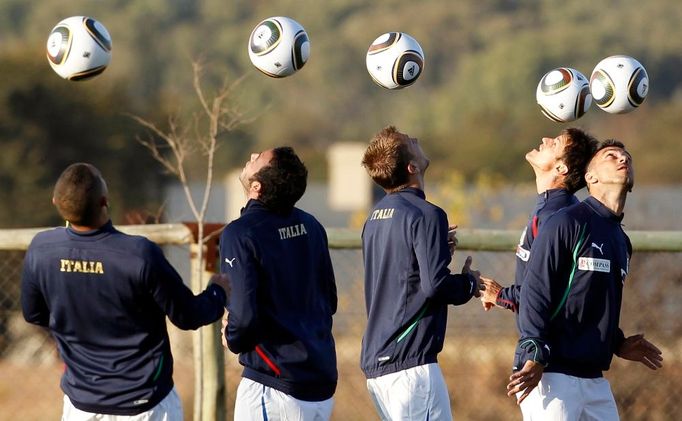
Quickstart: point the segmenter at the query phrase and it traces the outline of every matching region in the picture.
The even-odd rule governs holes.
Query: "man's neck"
[[[536,173],[536,178],[535,178],[537,193],[541,194],[548,190],[553,189],[564,188],[563,179],[550,172],[540,174]]]
[[[75,224],[69,221],[69,227],[73,230],[79,232],[84,232],[96,230],[107,224],[110,220],[107,211],[102,212],[97,220],[91,224],[87,225],[83,225]]]
[[[74,231],[80,232],[84,232],[93,231],[98,229],[105,225],[107,221],[103,223],[95,226],[85,225],[79,225],[69,222],[69,227]]]
[[[614,215],[619,216],[623,213],[627,196],[627,192],[625,189],[621,190],[601,190],[593,188],[590,192],[590,195],[600,202],[611,211]]]

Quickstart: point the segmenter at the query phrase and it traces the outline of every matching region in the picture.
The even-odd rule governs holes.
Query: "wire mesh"
[[[634,253],[625,287],[620,325],[627,335],[642,332],[664,352],[664,369],[653,372],[640,364],[616,358],[606,376],[610,381],[622,420],[675,420],[682,409],[682,404],[672,391],[682,388],[682,365],[680,361],[682,346],[682,326],[680,319],[682,292],[682,253]],[[506,385],[517,337],[513,313],[499,309],[484,312],[479,302],[473,300],[465,305],[450,308],[446,343],[439,359],[450,392],[454,417],[463,420],[519,420],[521,415],[513,400],[506,396]],[[60,419],[63,395],[58,387],[63,366],[58,357],[54,343],[47,332],[24,322],[20,307],[20,281],[23,251],[0,252],[0,374],[0,421]],[[361,339],[366,322],[361,251],[357,249],[331,250],[339,295],[339,307],[334,319],[334,331],[337,347],[339,379],[332,419],[337,420],[369,420],[378,418],[366,390],[365,379],[359,367]],[[192,332],[181,331],[169,324],[175,366],[174,379],[184,406],[186,419],[192,419],[193,387]],[[471,252],[458,250],[451,266],[452,271],[459,271],[467,254],[472,254],[474,268],[506,285],[512,281],[514,260],[513,252]],[[232,419],[235,393],[242,372],[235,356],[226,352],[227,419]],[[188,263],[172,261],[178,266]]]

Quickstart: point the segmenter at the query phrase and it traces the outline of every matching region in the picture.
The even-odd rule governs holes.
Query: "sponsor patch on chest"
[[[611,271],[610,266],[611,262],[607,259],[603,259],[588,257],[580,257],[578,260],[578,270],[590,271],[603,272],[608,273]]]
[[[520,258],[522,261],[527,262],[529,259],[530,255],[530,251],[525,249],[520,245],[518,245],[516,251],[516,256]]]

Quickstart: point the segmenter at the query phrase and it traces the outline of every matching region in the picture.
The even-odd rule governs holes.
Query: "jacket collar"
[[[402,189],[395,193],[404,194],[411,194],[420,197],[421,199],[425,199],[426,198],[425,193],[423,190],[417,188],[411,187],[407,187],[403,189]]]
[[[248,212],[258,210],[268,210],[266,206],[263,203],[256,199],[249,199],[246,204],[242,209],[241,207],[240,215],[242,215]]]
[[[102,235],[109,234],[116,231],[110,219],[109,221],[100,227],[96,229],[85,231],[79,231],[75,230],[70,226],[66,227],[67,232],[78,237],[89,238],[96,237]]]
[[[624,212],[620,215],[616,215],[608,208],[598,200],[591,196],[589,196],[583,201],[600,216],[604,218],[610,219],[618,223],[622,221],[624,217]]]
[[[574,195],[567,190],[563,188],[559,188],[555,189],[549,189],[544,192],[539,194],[537,198],[537,204],[541,204],[555,199],[566,198]]]

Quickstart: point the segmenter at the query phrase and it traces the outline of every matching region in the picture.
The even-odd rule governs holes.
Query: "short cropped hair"
[[[609,147],[616,147],[621,149],[627,152],[624,144],[621,142],[615,139],[607,139],[603,141],[596,147],[592,157],[598,152]]]
[[[91,164],[83,163],[75,163],[66,168],[59,177],[55,185],[53,195],[54,203],[60,215],[67,221],[76,225],[89,226],[97,222],[102,203],[101,198],[106,195],[106,189],[104,181],[99,170]]]
[[[409,173],[407,167],[413,157],[408,144],[405,140],[405,135],[401,133],[393,126],[388,126],[374,136],[365,152],[362,160],[362,164],[366,169],[373,181],[387,191],[393,191],[398,189],[407,184],[409,180]]]
[[[278,213],[287,213],[291,211],[297,202],[304,194],[307,186],[307,178],[308,172],[305,166],[291,147],[278,147],[273,150],[273,157],[268,165],[260,169],[257,173],[252,176],[252,180],[260,182],[261,188],[259,199],[266,207]]]
[[[560,134],[566,136],[567,141],[562,158],[562,160],[567,167],[568,171],[564,179],[564,186],[569,192],[574,193],[584,187],[586,183],[584,176],[588,165],[597,148],[598,142],[593,136],[578,128],[566,128]]]
[[[625,151],[629,155],[623,143],[615,139],[607,139],[598,144],[598,145],[595,149],[589,162],[587,166],[588,170],[591,163],[593,159],[599,151],[611,147],[616,147],[621,149]],[[588,186],[588,192],[589,190],[589,184]]]

